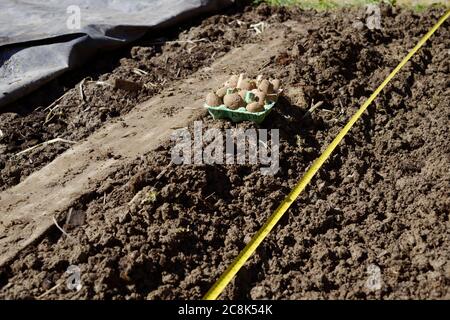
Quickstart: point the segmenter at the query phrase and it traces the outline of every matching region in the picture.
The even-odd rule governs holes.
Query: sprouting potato
[[[239,83],[238,88],[242,90],[251,90],[256,88],[255,82],[248,79],[244,79]]]
[[[239,94],[242,99],[245,100],[245,97],[248,91],[248,90],[243,89],[239,91]]]
[[[275,92],[279,92],[278,91],[280,87],[281,83],[279,79],[273,79],[271,82],[273,87],[273,91]]]
[[[222,103],[222,99],[217,95],[213,92],[211,92],[207,95],[206,100],[206,104],[209,106],[213,107],[220,106]]]
[[[222,98],[226,95],[228,87],[227,89],[227,87],[223,87],[221,88],[216,91],[216,94],[219,98],[224,99]]]
[[[266,94],[271,94],[273,91],[273,87],[272,83],[270,83],[267,79],[263,79],[265,80],[262,80],[258,87],[259,90]]]
[[[227,108],[234,110],[240,108],[241,106],[245,106],[245,103],[241,97],[238,93],[232,93],[224,96],[224,103]]]
[[[232,75],[224,84],[225,87],[234,88],[236,88],[238,83],[239,76],[235,75]]]
[[[255,101],[259,103],[257,104],[264,105],[265,103],[266,94],[263,92],[257,89],[253,89],[252,92],[255,96]]]
[[[252,112],[259,112],[264,110],[264,106],[260,104],[257,102],[252,102],[248,104],[247,103],[246,109],[247,111]]]

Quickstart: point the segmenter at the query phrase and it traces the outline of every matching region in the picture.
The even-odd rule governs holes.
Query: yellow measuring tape
[[[233,278],[254,252],[261,243],[271,231],[287,210],[305,188],[313,177],[332,153],[337,146],[368,107],[382,90],[397,73],[441,25],[450,15],[450,9],[438,21],[407,55],[372,94],[368,99],[351,118],[322,154],[314,162],[304,175],[289,194],[241,252],[206,294],[203,299],[208,300],[214,300],[221,294],[227,285]]]

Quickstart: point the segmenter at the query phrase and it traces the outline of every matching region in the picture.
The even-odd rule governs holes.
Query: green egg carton
[[[219,106],[214,107],[210,106],[205,103],[204,106],[208,111],[214,119],[229,119],[233,122],[251,121],[258,124],[262,123],[267,116],[271,111],[275,104],[278,97],[278,94],[274,101],[268,104],[264,104],[264,110],[259,112],[251,112],[247,111],[245,107],[241,107],[237,109],[233,110],[228,108],[223,104]],[[246,103],[250,103],[252,98],[248,93],[245,99]]]

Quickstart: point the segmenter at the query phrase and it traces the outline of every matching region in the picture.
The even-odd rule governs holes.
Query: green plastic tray
[[[212,115],[213,119],[222,119],[227,118],[234,122],[250,121],[254,122],[258,124],[262,123],[266,117],[270,112],[272,108],[275,104],[275,101],[270,104],[266,104],[264,107],[265,110],[260,112],[250,112],[245,109],[247,108],[242,107],[238,109],[234,110],[229,109],[224,105],[222,105],[215,107],[208,106],[205,102],[205,109],[206,107],[211,115]]]
[[[258,124],[262,123],[267,116],[271,111],[273,107],[276,103],[278,96],[275,100],[269,104],[266,104],[263,111],[257,112],[251,112],[247,111],[245,107],[237,108],[239,109],[232,110],[228,108],[223,104],[219,106],[215,107],[210,106],[205,103],[204,106],[208,111],[214,119],[229,119],[234,122],[250,121],[254,122]]]

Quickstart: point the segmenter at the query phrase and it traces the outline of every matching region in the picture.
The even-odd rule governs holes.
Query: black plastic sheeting
[[[235,0],[0,0],[0,108],[5,105],[31,92],[51,80],[85,62],[100,50],[110,50],[134,41],[148,32],[156,37],[162,28],[173,26],[200,14],[218,11],[231,4]]]

